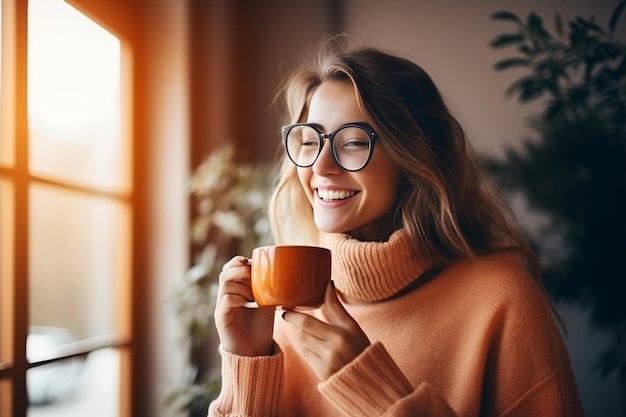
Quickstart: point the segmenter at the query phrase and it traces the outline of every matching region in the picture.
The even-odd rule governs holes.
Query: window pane
[[[12,342],[7,339],[7,334],[6,330],[11,329],[13,325],[9,320],[10,314],[12,290],[11,281],[13,278],[13,248],[14,226],[13,205],[14,203],[13,190],[11,183],[0,177],[0,286],[0,329],[4,329],[0,333],[0,362],[6,362],[9,360],[8,355],[8,344]]]
[[[29,0],[28,87],[28,109],[31,140],[31,171],[35,174],[88,186],[100,187],[115,191],[126,191],[130,188],[128,148],[124,146],[121,123],[121,95],[120,91],[121,53],[120,40],[62,0]]]
[[[31,217],[29,243],[31,257],[29,261],[30,275],[30,325],[60,328],[69,331],[74,338],[81,339],[120,332],[121,309],[128,301],[126,289],[130,281],[129,210],[125,203],[68,191],[58,188],[42,185],[31,188]]]
[[[28,417],[118,417],[120,413],[120,384],[121,354],[119,350],[113,349],[105,349],[90,353],[85,360],[75,360],[47,365],[29,370],[27,376],[28,389],[31,402],[28,412]]]

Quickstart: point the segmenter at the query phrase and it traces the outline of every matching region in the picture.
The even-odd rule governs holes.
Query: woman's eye
[[[369,147],[369,141],[357,138],[351,138],[353,139],[348,139],[344,144],[344,146],[349,147]]]
[[[307,138],[303,138],[302,143],[302,147],[317,147],[318,145],[318,140],[316,139]]]

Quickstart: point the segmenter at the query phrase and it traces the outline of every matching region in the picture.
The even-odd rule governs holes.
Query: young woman
[[[333,257],[333,275],[322,308],[311,312],[282,312],[243,307],[252,298],[246,257],[237,256],[227,263],[221,274],[215,320],[221,343],[222,367],[222,392],[209,408],[209,416],[582,416],[582,411],[566,351],[541,284],[538,263],[522,239],[508,209],[490,187],[469,148],[463,132],[428,75],[413,62],[370,48],[349,48],[334,38],[288,80],[283,91],[291,123],[282,128],[285,156],[281,176],[270,205],[275,243],[305,243],[330,247]]]

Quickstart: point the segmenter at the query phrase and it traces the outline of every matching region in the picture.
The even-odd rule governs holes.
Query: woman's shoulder
[[[505,305],[513,307],[517,305],[534,306],[541,309],[546,305],[547,298],[539,283],[531,276],[526,267],[523,257],[518,254],[509,252],[501,252],[478,256],[472,259],[461,260],[449,265],[442,273],[441,285],[458,300],[465,300],[478,306],[483,304],[487,309]]]
[[[490,284],[496,287],[505,287],[522,285],[523,286],[529,283],[535,283],[527,268],[522,255],[512,252],[496,252],[477,256],[475,258],[459,260],[452,263],[445,269],[450,273],[458,276],[460,280],[469,285],[475,284],[480,285]]]

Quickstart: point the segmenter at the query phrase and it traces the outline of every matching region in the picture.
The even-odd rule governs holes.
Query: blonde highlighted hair
[[[311,97],[321,83],[328,81],[344,81],[353,85],[362,110],[380,138],[376,146],[381,146],[402,172],[396,214],[396,228],[404,228],[410,237],[416,252],[429,257],[434,263],[445,264],[461,258],[471,258],[479,254],[504,250],[515,250],[524,254],[532,267],[531,271],[538,279],[540,267],[537,259],[525,243],[511,211],[497,192],[468,144],[463,129],[449,110],[435,84],[423,69],[409,60],[369,47],[352,47],[345,36],[335,36],[325,41],[315,52],[282,86],[281,95],[289,123],[305,122]],[[278,243],[318,243],[318,232],[313,220],[312,209],[297,177],[296,168],[285,156],[277,186],[271,198],[269,212],[274,239]]]

